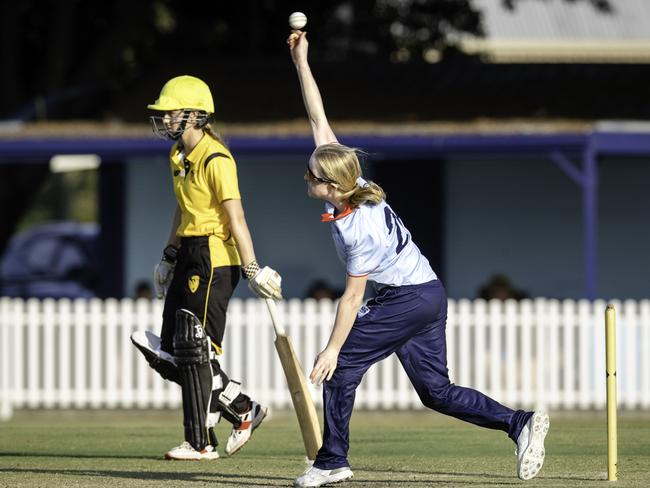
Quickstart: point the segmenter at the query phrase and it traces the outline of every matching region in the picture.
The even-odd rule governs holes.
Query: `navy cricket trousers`
[[[349,465],[347,458],[349,446],[349,425],[357,387],[370,366],[395,352],[425,407],[483,427],[505,431],[514,442],[533,412],[515,411],[504,406],[478,391],[453,384],[449,381],[446,354],[446,342],[447,296],[439,279],[425,284],[383,288],[375,298],[369,301],[366,307],[362,307],[347,339],[339,354],[337,367],[332,378],[323,384],[324,414],[324,427],[323,444],[313,465],[321,469],[333,469]]]

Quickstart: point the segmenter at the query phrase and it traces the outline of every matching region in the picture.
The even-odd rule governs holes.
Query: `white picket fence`
[[[163,302],[140,300],[28,300],[0,298],[0,418],[8,419],[17,408],[177,408],[181,401],[179,387],[158,377],[132,345],[128,336],[138,328],[158,332]],[[602,408],[606,405],[604,321],[605,302],[536,299],[519,301],[450,300],[447,337],[450,378],[457,384],[476,388],[511,407],[543,406],[551,409]],[[264,301],[233,299],[230,305],[221,365],[232,378],[241,380],[248,394],[275,408],[290,408],[291,401],[273,343],[273,331]],[[650,300],[630,301],[613,302],[617,312],[618,401],[620,406],[629,409],[650,407]],[[280,304],[279,312],[306,372],[330,334],[336,304],[329,301],[291,300]],[[355,407],[370,409],[401,409],[424,408],[394,355],[370,369],[359,388]],[[322,395],[312,386],[313,399],[320,405]]]

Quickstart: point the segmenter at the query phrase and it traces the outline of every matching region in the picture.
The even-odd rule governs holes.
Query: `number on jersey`
[[[409,242],[409,234],[400,218],[387,206],[384,209],[386,225],[388,229],[388,233],[390,236],[395,228],[397,236],[396,254],[399,254]]]

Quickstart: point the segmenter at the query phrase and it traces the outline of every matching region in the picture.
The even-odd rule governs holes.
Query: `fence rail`
[[[158,332],[163,302],[142,300],[45,300],[0,298],[0,418],[9,418],[16,408],[179,408],[181,397],[179,387],[158,377],[130,343],[130,333],[141,328]],[[605,404],[605,375],[604,302],[536,299],[519,301],[450,300],[447,337],[450,376],[453,382],[478,389],[511,407],[603,408]],[[241,380],[247,392],[260,401],[277,408],[291,407],[291,400],[273,344],[273,330],[263,300],[231,300],[221,364],[232,378]],[[613,302],[617,312],[618,405],[629,409],[650,407],[650,300]],[[279,311],[306,371],[329,336],[336,305],[330,301],[290,300],[279,305]],[[400,409],[423,408],[394,355],[370,369],[359,388],[355,407],[371,409]],[[320,392],[310,386],[314,400],[320,405]]]

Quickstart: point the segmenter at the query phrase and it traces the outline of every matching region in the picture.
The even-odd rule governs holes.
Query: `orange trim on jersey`
[[[359,275],[355,275],[348,273],[347,274],[348,276],[353,277],[365,277],[369,276],[370,273]]]
[[[335,214],[327,213],[321,214],[321,222],[330,222],[338,220],[351,214],[355,209],[351,207],[346,207],[341,213],[335,216],[333,215]]]

